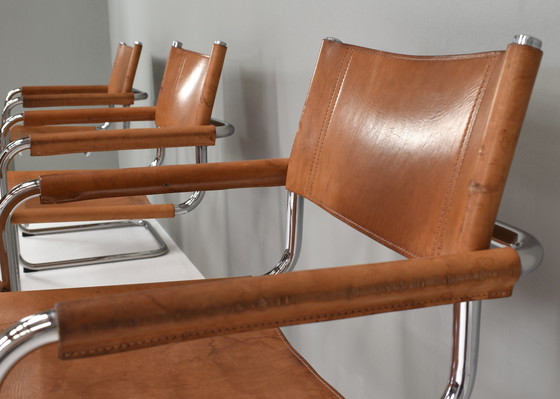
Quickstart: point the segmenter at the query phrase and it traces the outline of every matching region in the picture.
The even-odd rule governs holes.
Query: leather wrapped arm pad
[[[239,188],[279,186],[285,185],[288,163],[288,159],[267,159],[261,160],[200,164],[178,165],[107,170],[96,170],[92,171],[46,175],[40,176],[41,203],[60,203],[98,198],[196,191],[217,190]]]
[[[27,111],[23,113],[24,125],[31,126],[66,124],[98,123],[111,122],[155,120],[155,107],[132,107],[130,108],[75,109],[61,110],[47,110]]]
[[[360,316],[378,313],[460,302],[508,296],[519,276],[519,259],[515,251],[509,247],[452,255],[382,263],[294,272],[278,275],[230,279],[187,286],[180,286],[105,297],[91,298],[57,305],[56,310],[59,318],[60,356],[64,359],[99,355],[212,336],[261,329]]]

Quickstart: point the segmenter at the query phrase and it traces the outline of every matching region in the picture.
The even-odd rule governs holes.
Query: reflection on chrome
[[[4,331],[0,336],[0,383],[12,367],[24,356],[34,350],[44,345],[58,341],[59,337],[57,326],[58,324],[56,314],[52,309],[45,312],[26,317],[21,320]]]

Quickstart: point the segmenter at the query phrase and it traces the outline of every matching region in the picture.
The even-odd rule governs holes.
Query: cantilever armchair
[[[521,35],[504,51],[451,56],[410,56],[377,51],[328,39],[323,43],[290,158],[121,170],[48,175],[19,186],[2,203],[1,224],[7,221],[10,210],[23,199],[39,195],[43,203],[60,203],[117,195],[274,186],[286,186],[289,200],[286,249],[279,264],[264,276],[153,285],[0,294],[0,301],[7,312],[4,323],[57,304],[54,309],[23,320],[6,331],[0,353],[4,374],[22,354],[12,349],[21,341],[30,350],[59,340],[59,358],[54,344],[36,350],[7,374],[0,392],[11,396],[23,389],[35,397],[250,397],[317,398],[340,397],[287,342],[276,327],[452,303],[455,311],[452,371],[443,399],[470,397],[476,361],[479,300],[509,296],[520,274],[537,266],[542,254],[537,241],[519,230],[495,223],[496,213],[541,56],[537,40]],[[402,261],[282,273],[293,268],[299,243],[297,216],[301,197],[310,200],[340,220],[409,258]],[[2,276],[13,284],[17,273],[8,274],[4,253]],[[494,231],[496,248],[488,249]]]
[[[164,147],[196,146],[197,162],[206,162],[207,146],[214,145],[216,137],[225,137],[233,132],[231,125],[219,122],[211,123],[211,115],[226,51],[226,45],[222,42],[214,42],[211,54],[207,55],[183,49],[181,43],[175,41],[170,52],[156,106],[150,107],[78,109],[25,111],[21,118],[25,126],[68,124],[80,122],[121,121],[155,121],[156,128],[113,129],[106,131],[72,131],[49,133],[32,133],[27,137],[10,142],[0,155],[1,196],[6,195],[8,187],[52,171],[8,171],[9,163],[17,153],[28,149],[33,156],[88,152],[155,148],[158,154],[151,166],[159,166],[163,161]],[[202,199],[204,193],[194,192],[185,203],[177,207],[152,204],[146,196],[139,196],[87,202],[78,206],[41,206],[37,201],[27,202],[14,213],[11,221],[16,224],[118,220],[110,223],[105,222],[66,228],[25,230],[27,235],[51,234],[70,231],[99,228],[128,227],[144,227],[155,237],[157,247],[138,252],[94,256],[86,258],[62,260],[37,264],[22,260],[28,269],[35,270],[158,256],[167,252],[167,246],[150,224],[142,219],[172,217],[179,213],[192,211]],[[17,248],[16,232],[12,231],[10,235],[13,247]]]
[[[11,115],[12,111],[19,106],[26,108],[70,106],[70,107],[104,105],[113,106],[117,105],[128,106],[132,105],[134,101],[147,98],[147,93],[134,89],[133,84],[143,44],[137,41],[132,48],[121,41],[118,46],[113,65],[112,71],[107,85],[42,86],[24,86],[9,91],[5,99],[2,114],[2,145],[5,146],[9,141],[28,136],[30,132],[40,133],[45,132],[75,131],[82,130],[95,130],[96,126],[41,126],[27,127],[16,124],[22,119],[21,115]],[[108,128],[108,123],[98,127],[102,129]]]

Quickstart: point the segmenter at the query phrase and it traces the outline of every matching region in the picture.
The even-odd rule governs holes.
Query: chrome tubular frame
[[[287,272],[293,269],[299,257],[301,247],[303,228],[303,198],[288,190],[287,203],[287,216],[285,243],[285,248],[279,261],[275,267],[265,274],[267,275],[272,275]]]
[[[494,235],[491,244],[492,247],[504,247],[508,246],[514,248],[517,252],[520,258],[521,266],[521,271],[523,275],[535,270],[542,262],[544,255],[543,247],[535,237],[525,231],[500,221],[496,221],[494,229]]]
[[[8,193],[8,188],[7,175],[10,162],[19,152],[26,150],[30,148],[30,140],[28,137],[20,139],[8,143],[6,147],[1,151],[0,156],[0,198],[1,198]]]
[[[9,117],[11,113],[12,110],[17,106],[23,104],[23,99],[20,97],[15,97],[5,102],[2,112],[2,124],[4,124]]]
[[[9,131],[15,124],[24,120],[23,114],[19,114],[8,117],[4,123],[3,121],[0,131],[0,144],[1,146],[0,150],[4,149],[7,145],[9,141]]]
[[[149,166],[152,167],[154,167],[162,165],[164,161],[165,157],[165,148],[157,148],[156,150],[156,154],[153,161],[151,162]]]
[[[109,263],[131,260],[145,259],[164,255],[169,251],[168,246],[152,225],[146,221],[142,220],[129,220],[125,221],[103,222],[42,229],[24,230],[26,235],[30,236],[58,234],[119,228],[136,227],[143,227],[151,234],[158,244],[158,248],[144,251],[107,255],[94,256],[70,260],[55,261],[38,263],[32,263],[26,260],[20,255],[19,260],[24,266],[26,271],[37,271],[98,264]]]
[[[2,241],[4,248],[5,258],[0,258],[0,263],[7,262],[10,284],[11,291],[21,291],[18,257],[18,247],[17,232],[15,227],[11,222],[11,214],[16,207],[24,200],[38,195],[40,191],[39,179],[34,180],[22,183],[16,186],[0,200],[0,221],[4,224],[0,227],[2,230]]]
[[[180,204],[174,206],[175,210],[175,215],[179,215],[184,214],[190,212],[196,208],[200,203],[205,195],[205,191],[194,191],[191,195],[187,200]],[[207,146],[196,146],[196,164],[204,163],[208,163],[207,152]]]
[[[45,345],[59,341],[58,324],[58,319],[54,310],[47,311],[23,318],[3,332],[0,336],[0,383],[12,367],[23,357],[34,350]]]
[[[16,96],[20,95],[22,93],[22,89],[20,88],[17,88],[10,90],[7,94],[5,98],[5,103],[9,102],[10,100]]]
[[[23,264],[26,270],[36,271],[71,267],[149,258],[164,255],[169,251],[167,244],[151,224],[143,220],[133,220],[105,222],[40,229],[25,230],[25,235],[40,235],[59,234],[73,232],[132,227],[141,227],[147,230],[158,244],[156,248],[143,251],[87,257],[83,258],[37,263],[28,262],[20,256],[19,243],[16,226],[12,225],[8,216],[4,232],[4,244],[8,257],[7,261],[10,271],[11,291],[20,291],[19,262]],[[0,203],[0,214],[7,212],[11,213],[15,207],[31,196],[26,192],[38,192],[39,180],[35,180],[16,185]]]
[[[10,257],[9,264],[14,268],[18,268],[18,262],[21,261],[28,270],[40,270],[69,267],[80,266],[103,263],[109,263],[137,259],[142,259],[160,256],[168,252],[168,248],[162,237],[158,233],[147,221],[130,220],[128,221],[119,221],[76,226],[65,226],[48,229],[42,229],[32,230],[24,227],[23,232],[27,235],[40,235],[73,232],[80,230],[90,230],[111,228],[134,227],[143,227],[152,235],[157,244],[157,248],[144,251],[92,257],[70,260],[64,260],[52,262],[37,263],[37,264],[29,262],[19,256],[19,241],[15,226],[6,226],[6,236],[5,243],[7,251],[14,251]],[[17,153],[30,148],[30,138],[23,138],[12,142],[11,141],[0,155],[0,198],[9,194],[7,183],[7,172],[9,163]]]
[[[470,398],[474,384],[477,370],[480,327],[481,301],[473,301],[458,303],[453,305],[453,336],[452,359],[450,377],[448,384],[441,399],[449,399]]]
[[[441,399],[470,399],[476,376],[479,344],[481,308],[481,301],[455,303],[453,310],[453,342],[451,370],[448,384]],[[491,247],[511,247],[516,250],[520,258],[522,274],[529,273],[539,266],[543,258],[543,248],[537,239],[527,232],[499,221],[497,221],[494,230],[495,237],[492,238]]]
[[[212,117],[211,122],[211,123],[216,126],[216,138],[224,138],[233,135],[235,130],[233,125],[225,121],[219,119],[213,118]]]

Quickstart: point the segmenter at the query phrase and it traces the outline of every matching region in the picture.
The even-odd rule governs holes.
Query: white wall
[[[560,389],[560,290],[555,288],[560,281],[560,247],[556,243],[556,226],[560,224],[559,185],[555,182],[560,165],[557,154],[560,147],[558,97],[560,90],[559,1],[530,2],[517,0],[481,1],[426,0],[422,1],[323,0],[293,1],[240,0],[233,2],[214,0],[173,1],[109,0],[111,40],[144,41],[145,49],[136,85],[144,89],[157,85],[171,40],[182,40],[186,48],[207,52],[213,40],[227,41],[229,48],[215,115],[233,122],[237,129],[235,136],[221,140],[211,152],[211,161],[288,156],[322,37],[336,36],[350,43],[402,53],[433,54],[503,49],[515,33],[528,33],[543,39],[545,56],[500,212],[501,219],[536,234],[545,246],[546,258],[542,268],[519,283],[512,298],[484,302],[479,373],[474,398],[532,399],[556,397]],[[289,337],[319,371],[349,398],[438,398],[447,380],[450,333],[450,308],[442,307],[287,329]],[[279,188],[210,193],[196,212],[166,224],[178,243],[207,276],[239,275],[261,273],[277,261],[282,243],[284,194]],[[360,263],[395,258],[392,254],[307,204],[305,236],[300,268]],[[191,158],[184,150],[172,151],[171,161],[183,162]],[[137,154],[121,158],[122,165],[146,162]]]
[[[0,2],[0,85],[2,101],[7,90],[26,85],[107,84],[111,68],[111,51],[109,45],[109,37],[107,4],[105,0],[90,1],[86,0],[8,0]],[[102,165],[106,167],[117,167],[117,158],[115,153],[98,153],[86,158],[82,154],[51,157],[29,157],[25,152],[15,160],[19,170],[93,168]]]

